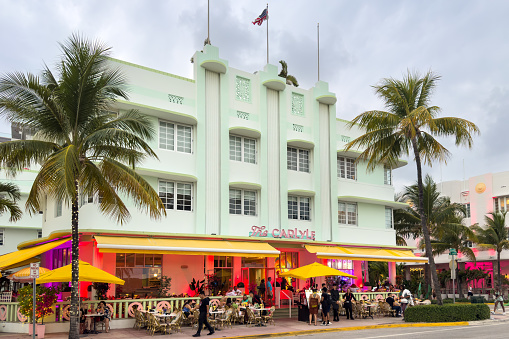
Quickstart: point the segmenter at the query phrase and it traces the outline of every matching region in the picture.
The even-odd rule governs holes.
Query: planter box
[[[36,334],[38,338],[44,338],[45,334],[45,329],[46,325],[44,325],[36,324]],[[30,337],[31,335],[32,337],[33,328],[33,324],[29,324],[28,329]]]

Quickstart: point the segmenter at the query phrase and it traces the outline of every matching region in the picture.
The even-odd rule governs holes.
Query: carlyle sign
[[[249,237],[264,237],[283,238],[306,239],[315,240],[315,231],[309,231],[309,229],[304,230],[292,229],[274,229],[269,233],[268,229],[264,226],[252,226],[252,228]]]

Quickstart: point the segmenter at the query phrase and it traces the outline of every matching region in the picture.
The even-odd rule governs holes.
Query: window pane
[[[344,203],[339,202],[338,205],[338,223],[342,224],[346,224],[346,204]]]
[[[162,267],[162,255],[158,254],[154,254],[154,265],[152,266],[157,267]]]
[[[392,209],[390,208],[385,208],[385,218],[386,228],[389,229],[393,228],[392,219]]]
[[[117,253],[116,256],[116,267],[125,267],[125,254],[123,253]]]
[[[229,208],[230,214],[240,214],[242,213],[241,209],[242,207],[241,194],[241,190],[236,190],[230,189],[229,194]]]
[[[298,158],[297,153],[297,149],[295,148],[288,147],[287,150],[287,169],[297,171]]]
[[[301,197],[300,200],[300,220],[310,220],[310,198],[305,198]]]
[[[145,254],[137,253],[135,255],[135,266],[138,267],[143,267],[145,266],[144,255]]]
[[[163,121],[159,121],[159,147],[162,149],[170,150],[174,150],[174,124],[167,122]]]
[[[159,181],[159,196],[161,199],[166,210],[167,209],[173,209],[174,207],[174,183],[172,182],[163,181]]]
[[[229,143],[230,145],[230,160],[238,161],[242,161],[241,154],[241,137],[234,136],[230,135]]]
[[[126,267],[135,267],[135,254],[133,253],[127,253],[126,256]]]
[[[355,160],[350,158],[345,158],[346,164],[346,178],[355,180],[356,176]]]
[[[337,166],[338,173],[338,177],[343,178],[345,178],[345,162],[344,157],[338,157]]]
[[[289,195],[288,200],[288,218],[291,219],[298,219],[298,198],[296,197],[290,197]]]
[[[391,168],[387,167],[384,167],[384,184],[391,185],[392,185],[392,172]]]
[[[145,254],[145,267],[153,267],[153,254]]]
[[[245,162],[254,164],[256,159],[256,140],[247,138],[244,138],[244,160]]]
[[[355,204],[347,204],[346,209],[347,207],[347,224],[352,225],[356,225],[357,213],[357,205]]]
[[[182,210],[191,211],[192,191],[192,184],[182,183],[177,183],[177,210]]]
[[[177,125],[177,151],[181,152],[190,153],[191,153],[191,141],[192,127],[188,126]]]
[[[256,214],[256,192],[252,191],[244,191],[244,215],[248,215],[255,216]]]
[[[299,171],[304,172],[309,172],[309,151],[307,150],[299,150]]]

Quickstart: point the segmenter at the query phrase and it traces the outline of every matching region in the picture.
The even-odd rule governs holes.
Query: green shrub
[[[484,304],[449,304],[441,306],[435,305],[423,305],[406,308],[404,316],[406,322],[447,322],[470,321],[482,320],[490,318],[490,308]]]
[[[453,303],[453,299],[443,299],[443,304],[451,304]],[[437,304],[437,300],[431,300],[432,305],[433,304]]]

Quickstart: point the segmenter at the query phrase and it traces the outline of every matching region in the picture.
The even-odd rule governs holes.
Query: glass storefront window
[[[159,285],[162,273],[162,255],[155,254],[116,253],[116,276],[125,281],[124,286],[117,286],[117,294],[123,294],[138,295],[142,297],[152,294]]]
[[[216,295],[220,292],[225,293],[232,288],[233,274],[233,257],[223,256],[214,256],[214,277],[210,277],[209,280],[213,279],[213,281],[209,281],[209,285],[211,285],[211,293],[216,294]]]
[[[352,275],[354,275],[353,266],[353,261],[351,260],[331,259],[327,259],[327,265],[330,267]],[[353,280],[349,278],[341,277],[340,280],[344,280],[348,283],[352,283],[354,281]],[[337,279],[332,279],[334,283],[338,283]]]

